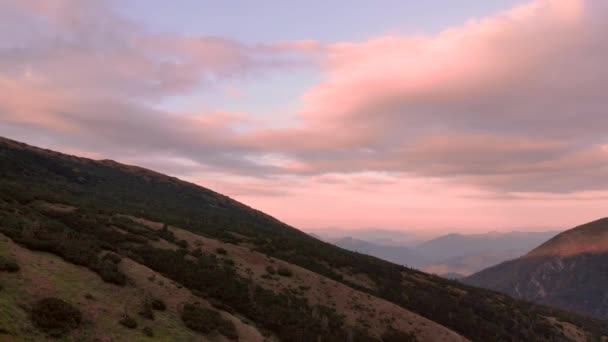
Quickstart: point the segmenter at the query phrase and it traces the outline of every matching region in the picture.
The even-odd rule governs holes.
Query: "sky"
[[[594,0],[398,1],[289,1],[33,0],[0,0],[0,135],[31,144],[96,159],[111,159],[156,170],[208,187],[268,213],[302,230],[315,232],[377,228],[429,235],[451,232],[476,233],[491,231],[564,229],[608,215],[608,68],[604,67],[608,58],[608,3]]]

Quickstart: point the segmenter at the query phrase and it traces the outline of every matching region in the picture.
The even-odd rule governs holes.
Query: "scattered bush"
[[[107,261],[117,264],[121,262],[122,258],[118,255],[117,254],[108,252],[102,258],[103,261]]]
[[[151,300],[151,305],[154,310],[162,311],[165,311],[166,309],[166,305],[163,300],[156,298]]]
[[[95,265],[95,270],[105,282],[112,283],[120,286],[124,286],[127,281],[127,277],[123,272],[118,269],[118,265],[114,262],[112,258],[106,258],[107,254]]]
[[[187,241],[185,240],[179,240],[176,242],[177,246],[178,246],[185,249],[188,248],[189,245]]]
[[[227,254],[227,250],[223,248],[219,247],[221,248],[217,248],[216,251],[217,253],[221,255],[225,255]]]
[[[164,224],[161,230],[156,231],[157,236],[168,241],[173,242],[175,241],[175,236],[173,232],[169,230],[168,225],[166,224]]]
[[[238,335],[235,327],[232,322],[221,317],[220,313],[215,310],[201,307],[197,305],[189,304],[185,304],[181,314],[181,319],[188,328],[206,334],[216,331],[228,338],[233,339],[238,339]]]
[[[142,329],[142,333],[146,336],[149,337],[153,337],[154,335],[153,330],[149,327],[145,327]]]
[[[20,269],[20,267],[16,260],[12,258],[3,256],[0,256],[0,272],[18,272]]]
[[[269,265],[269,266],[266,267],[266,272],[271,275],[277,274],[276,273],[276,272],[275,268]]]
[[[138,314],[142,317],[146,319],[153,320],[155,318],[152,305],[150,301],[146,300],[142,305],[142,306]]]
[[[285,267],[282,266],[278,268],[277,273],[281,276],[287,277],[291,277],[293,274],[291,270]]]
[[[137,328],[137,321],[128,315],[126,315],[118,322],[122,325],[130,329],[134,329]]]
[[[382,341],[385,342],[417,342],[418,340],[414,334],[410,332],[408,332],[408,333],[392,329],[391,329],[387,331],[382,335]]]
[[[82,315],[80,311],[70,304],[60,299],[51,297],[38,300],[33,306],[30,313],[30,318],[36,327],[53,337],[59,337],[78,327],[82,320]]]

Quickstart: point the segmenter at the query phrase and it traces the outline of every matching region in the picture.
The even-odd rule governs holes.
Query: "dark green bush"
[[[20,269],[20,267],[16,260],[12,258],[3,256],[0,256],[0,272],[18,272]]]
[[[277,274],[276,273],[276,272],[275,268],[269,265],[269,266],[266,267],[266,272],[271,275]]]
[[[167,310],[166,309],[166,305],[163,300],[156,298],[151,300],[151,305],[154,310],[163,311]]]
[[[30,318],[36,327],[53,337],[59,337],[78,327],[82,320],[82,315],[80,311],[69,303],[57,298],[49,297],[40,300],[33,304],[30,314]]]
[[[142,333],[146,336],[149,337],[153,337],[154,335],[153,330],[149,327],[145,327],[142,329]]]
[[[107,261],[117,264],[121,262],[122,258],[118,255],[117,254],[108,252],[102,258],[103,261]]]
[[[223,248],[219,247],[221,248],[217,248],[216,251],[217,253],[221,255],[225,255],[227,254],[227,250]]]
[[[98,262],[94,269],[100,276],[104,281],[115,284],[120,286],[124,286],[127,281],[127,277],[123,272],[119,270],[118,265],[110,259],[104,257]]]
[[[238,335],[235,327],[232,322],[221,317],[220,313],[215,310],[201,307],[197,305],[189,304],[185,304],[181,314],[181,319],[188,328],[206,334],[216,331],[228,338],[233,339],[238,339]]]
[[[291,270],[285,267],[282,266],[278,268],[277,273],[281,276],[287,277],[291,277],[293,274]]]
[[[408,333],[392,329],[391,329],[387,331],[382,335],[382,341],[385,342],[417,342],[418,340],[414,334],[410,332],[408,332]]]
[[[155,317],[152,305],[150,301],[146,300],[142,305],[138,313],[141,317],[146,318],[144,319],[154,320]]]
[[[173,232],[169,230],[168,225],[166,224],[164,224],[162,229],[156,231],[157,236],[168,241],[173,242],[175,241],[175,236]]]
[[[134,329],[137,328],[137,321],[128,315],[126,315],[120,320],[119,321],[120,324],[130,329]]]

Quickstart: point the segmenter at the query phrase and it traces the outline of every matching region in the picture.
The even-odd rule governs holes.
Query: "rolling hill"
[[[604,319],[608,318],[608,217],[573,228],[558,235],[534,249],[524,256],[487,269],[468,277],[465,281],[471,284],[497,290],[519,298],[566,309]]]
[[[107,160],[98,161],[67,155],[2,138],[0,143],[0,340],[37,341],[60,336],[65,340],[135,341],[156,338],[161,340],[320,341],[560,341],[598,339],[608,335],[607,322],[513,299],[505,295],[444,279],[362,254],[345,250],[316,239],[265,214],[208,189],[148,170]]]

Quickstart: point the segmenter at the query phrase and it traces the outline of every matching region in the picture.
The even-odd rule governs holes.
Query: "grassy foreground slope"
[[[0,231],[21,246],[58,255],[70,263],[80,265],[116,286],[131,286],[134,278],[103,256],[108,251],[148,268],[187,289],[219,310],[242,317],[266,335],[281,340],[315,341],[321,335],[324,341],[365,340],[417,339],[423,329],[413,330],[414,336],[398,334],[412,332],[373,312],[368,313],[367,326],[345,315],[350,311],[367,311],[366,305],[352,305],[347,309],[307,294],[316,283],[297,288],[295,283],[288,287],[265,286],[263,281],[274,281],[299,276],[304,270],[352,291],[383,299],[446,327],[473,341],[567,341],[573,338],[572,330],[590,341],[608,333],[605,322],[515,300],[505,295],[464,285],[336,247],[313,238],[267,215],[207,189],[147,170],[110,161],[95,161],[40,149],[2,138],[0,147]],[[264,274],[256,273],[254,261],[231,257],[236,247],[284,264],[284,268],[264,266]],[[182,236],[184,231],[208,239],[199,246]],[[144,222],[156,222],[161,228],[151,229]],[[212,241],[226,245],[211,249]]]

